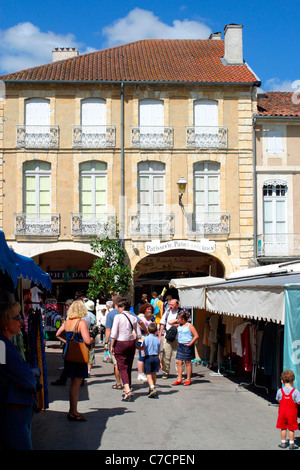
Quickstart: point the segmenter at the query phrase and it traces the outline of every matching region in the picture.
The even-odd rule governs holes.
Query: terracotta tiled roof
[[[278,92],[266,92],[264,95],[258,96],[258,116],[289,116],[300,117],[300,103],[297,104],[296,101],[300,101],[300,97],[299,94],[293,94],[293,92]]]
[[[1,76],[0,79],[10,81],[15,80],[46,81],[81,81],[144,82],[209,82],[232,83],[252,83],[258,80],[251,70],[245,65],[223,65],[221,59],[224,55],[224,40],[142,40],[90,53],[17,72],[12,73]]]

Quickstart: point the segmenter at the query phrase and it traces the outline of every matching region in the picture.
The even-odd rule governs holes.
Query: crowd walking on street
[[[88,418],[78,407],[80,389],[92,375],[95,362],[97,336],[103,356],[107,355],[115,380],[110,389],[120,391],[120,402],[133,402],[135,389],[132,385],[133,361],[137,357],[137,381],[147,383],[148,389],[144,396],[150,399],[156,399],[165,392],[157,386],[157,375],[160,371],[163,382],[175,375],[170,373],[172,363],[177,375],[176,380],[168,385],[179,394],[182,387],[193,386],[192,365],[195,358],[195,345],[200,336],[191,321],[189,312],[181,308],[178,299],[170,298],[163,302],[155,292],[151,302],[144,295],[135,310],[128,299],[114,293],[106,302],[106,307],[101,309],[101,315],[97,315],[94,302],[87,298],[82,292],[74,294],[74,300],[69,299],[66,303],[66,318],[56,332],[56,339],[61,342],[64,366],[59,378],[51,384],[55,386],[65,385],[70,378],[68,393],[69,408],[64,411],[69,422],[86,422]],[[26,363],[10,340],[12,336],[20,331],[22,320],[20,313],[20,305],[16,303],[2,303],[0,310],[0,338],[5,344],[9,353],[6,367],[0,364],[0,448],[9,449],[32,449],[31,432],[31,425],[35,409],[36,395],[41,386],[38,368],[32,368]],[[298,427],[297,415],[300,402],[300,392],[292,386],[295,380],[294,372],[286,370],[281,375],[282,387],[277,391],[276,399],[279,404],[276,428],[280,430],[280,448],[297,449],[294,435]]]

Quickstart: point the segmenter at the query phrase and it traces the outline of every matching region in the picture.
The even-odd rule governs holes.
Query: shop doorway
[[[215,257],[210,254],[201,253],[190,250],[170,250],[166,252],[154,255],[150,255],[144,258],[137,264],[135,268],[137,272],[134,279],[134,303],[136,306],[139,302],[143,293],[147,294],[149,300],[151,300],[151,292],[155,291],[160,295],[165,287],[166,289],[164,297],[171,294],[173,298],[179,298],[177,289],[171,288],[169,285],[171,279],[207,276],[224,277],[225,269],[222,263]]]

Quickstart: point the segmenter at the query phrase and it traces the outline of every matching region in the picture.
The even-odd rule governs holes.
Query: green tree
[[[87,296],[92,299],[103,298],[107,299],[112,293],[116,292],[122,295],[126,295],[130,290],[132,283],[132,278],[134,271],[132,273],[126,259],[126,252],[119,238],[119,225],[117,222],[113,223],[108,222],[105,226],[105,238],[91,237],[90,243],[92,251],[96,253],[100,256],[95,259],[88,273],[91,280],[88,287]]]

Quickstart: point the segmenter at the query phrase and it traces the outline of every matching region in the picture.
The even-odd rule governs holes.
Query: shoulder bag
[[[83,342],[79,342],[75,340],[74,341],[75,333],[78,332],[78,328],[80,320],[76,323],[76,324],[74,329],[72,338],[67,342],[67,349],[65,353],[64,358],[66,361],[84,364],[88,364],[89,360],[89,349],[87,345]]]

